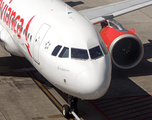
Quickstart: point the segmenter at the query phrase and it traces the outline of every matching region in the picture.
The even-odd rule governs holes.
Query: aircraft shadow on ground
[[[107,93],[101,98],[97,100],[92,101],[88,101],[98,110],[99,110],[104,117],[108,119],[106,120],[120,120],[124,119],[128,120],[135,119],[140,119],[140,120],[144,119],[144,120],[152,118],[152,95],[149,94],[143,89],[135,83],[130,79],[124,75],[120,73],[115,73],[115,74],[112,78],[111,84],[109,89]],[[150,82],[149,84],[151,84]],[[87,109],[89,109],[88,107]]]
[[[84,2],[80,1],[75,2],[71,1],[67,2],[64,2],[67,4],[72,7],[79,5],[84,4]]]
[[[149,94],[143,89],[130,79],[130,77],[137,77],[136,79],[137,81],[145,78],[141,76],[145,76],[152,75],[152,40],[149,40],[149,43],[145,44],[144,45],[144,50],[145,52],[142,60],[139,65],[138,64],[135,68],[128,70],[122,70],[114,66],[112,72],[112,79],[110,87],[107,93],[101,99],[93,101],[90,101],[90,103],[98,109],[104,116],[106,118],[109,120],[113,120],[132,119],[151,119],[152,117],[152,95]],[[145,79],[145,82],[147,82],[145,85],[148,84],[148,82]],[[144,80],[142,80],[142,82],[144,81]],[[144,85],[144,83],[141,84],[143,84]]]
[[[26,68],[23,67],[18,63],[17,62],[14,58],[14,56],[10,56],[6,57],[0,57],[0,76],[8,76],[23,77],[28,77],[27,73],[25,73],[27,72],[23,70]]]

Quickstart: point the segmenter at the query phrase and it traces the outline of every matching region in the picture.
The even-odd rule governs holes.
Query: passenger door
[[[49,29],[51,27],[49,25],[45,24],[43,24],[39,30],[36,36],[34,43],[33,53],[33,57],[34,61],[38,64],[40,64],[39,61],[39,49],[42,42],[44,38],[44,37]]]

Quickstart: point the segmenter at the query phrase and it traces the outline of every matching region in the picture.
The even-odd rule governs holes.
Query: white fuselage
[[[111,60],[108,52],[98,32],[95,28],[93,24],[78,12],[68,6],[63,2],[59,0],[21,0],[0,0],[1,11],[0,18],[0,23],[1,41],[3,41],[5,49],[12,54],[19,56],[22,56],[29,60],[32,65],[51,83],[59,89],[66,93],[79,98],[84,99],[96,99],[101,97],[105,94],[109,87],[111,78]]]

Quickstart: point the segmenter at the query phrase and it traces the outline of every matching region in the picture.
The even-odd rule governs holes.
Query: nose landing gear
[[[68,118],[69,116],[70,111],[70,107],[67,105],[63,105],[63,109],[62,113],[65,118]]]
[[[62,113],[65,118],[68,118],[70,116],[70,112],[77,120],[81,120],[80,119],[77,115],[78,111],[77,105],[78,101],[78,98],[72,96],[68,96],[68,101],[69,105],[63,105],[63,109]]]

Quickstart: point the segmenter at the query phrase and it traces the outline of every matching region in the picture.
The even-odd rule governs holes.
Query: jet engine
[[[125,29],[124,29],[122,25],[116,21],[112,19],[110,20],[108,20],[102,23],[101,24],[101,25],[103,28],[101,32],[100,33],[101,36],[109,50],[113,63],[118,67],[124,69],[128,69],[133,67],[137,65],[141,60],[143,56],[144,51],[143,44],[142,44],[140,39],[135,35],[135,31],[133,27],[133,29],[129,31]]]

